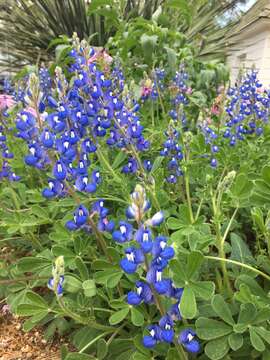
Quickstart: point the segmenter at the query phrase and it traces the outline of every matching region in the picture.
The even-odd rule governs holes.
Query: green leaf
[[[243,324],[248,324],[252,323],[256,316],[257,312],[256,307],[251,303],[244,303],[246,304],[241,304],[238,319],[238,323]]]
[[[111,315],[109,319],[109,323],[112,325],[115,325],[119,323],[123,320],[125,319],[129,312],[129,308],[128,306],[118,311]]]
[[[133,307],[131,309],[131,320],[133,324],[133,325],[138,326],[142,326],[144,323],[144,317],[143,315],[137,308]]]
[[[247,330],[248,326],[247,324],[238,323],[234,325],[233,328],[234,332],[238,334],[242,334]]]
[[[176,230],[182,227],[182,224],[179,219],[174,217],[171,217],[167,219],[167,225],[169,229]]]
[[[48,310],[45,310],[44,307],[36,306],[32,304],[19,304],[17,307],[16,314],[20,316],[36,316],[36,315],[44,317],[48,314]]]
[[[131,356],[130,360],[149,360],[149,357],[137,351]]]
[[[270,319],[270,308],[262,308],[264,309],[260,309],[257,313],[253,322],[255,324],[256,324],[266,321]]]
[[[89,277],[89,273],[86,265],[83,260],[80,257],[76,257],[75,262],[77,268],[80,274],[82,280],[87,280]]]
[[[70,45],[65,44],[61,44],[57,46],[55,50],[55,54],[56,62],[59,63],[68,55],[72,48]]]
[[[170,69],[172,72],[175,71],[177,59],[177,57],[176,53],[174,49],[168,47],[164,47],[167,53],[168,64]]]
[[[262,177],[265,182],[269,184],[270,184],[270,166],[268,165],[267,165],[263,167],[262,172]]]
[[[112,274],[108,277],[107,282],[107,284],[108,288],[112,288],[116,287],[119,282],[121,279],[123,275],[123,273],[121,272],[117,272]]]
[[[47,211],[45,209],[38,205],[33,205],[31,210],[33,214],[42,219],[48,220],[49,219],[49,215]]]
[[[65,275],[64,288],[67,292],[74,293],[76,293],[82,289],[82,284],[81,280],[80,280],[74,276],[70,275]]]
[[[167,354],[166,359],[167,360],[174,360],[178,358],[179,356],[179,355],[176,349],[171,348],[171,350],[170,348]]]
[[[238,277],[236,281],[236,284],[239,288],[240,284],[244,284],[248,286],[248,287],[254,295],[259,296],[263,299],[265,298],[266,300],[266,294],[255,279],[245,274],[243,274]]]
[[[213,319],[209,319],[204,317],[201,317],[196,320],[196,330],[198,335],[201,339],[208,340],[216,339],[223,336],[230,334],[233,330],[232,327],[222,322]]]
[[[98,360],[101,360],[105,358],[108,353],[108,346],[105,340],[103,339],[99,339],[97,343],[97,356]]]
[[[43,319],[48,315],[48,312],[46,311],[42,311],[37,313],[33,316],[25,321],[23,325],[23,330],[27,332],[31,330]]]
[[[170,268],[173,273],[173,278],[175,285],[179,287],[183,287],[186,281],[187,281],[187,277],[185,271],[179,261],[175,259],[172,259],[170,263]]]
[[[126,153],[121,151],[122,152],[120,152],[116,155],[112,164],[112,168],[115,169],[116,169],[124,162],[127,157]]]
[[[48,305],[44,299],[39,295],[38,294],[31,291],[28,291],[26,295],[27,300],[29,300],[33,306],[37,306],[42,307],[47,309],[48,307]]]
[[[85,280],[82,284],[83,292],[84,290],[84,295],[87,297],[92,297],[96,295],[96,286],[94,280],[92,280],[88,279],[90,280]]]
[[[236,351],[242,347],[243,343],[243,336],[240,334],[233,333],[229,335],[228,340],[230,346],[233,351]]]
[[[143,33],[140,39],[140,43],[141,43],[145,59],[147,63],[150,63],[152,59],[153,53],[156,46],[157,45],[158,37],[157,35],[149,35],[145,33]]]
[[[228,352],[230,348],[228,342],[228,338],[229,337],[225,336],[224,337],[217,339],[211,341],[206,344],[205,349],[205,354],[212,360],[218,360],[224,358],[224,357]]]
[[[240,200],[246,198],[250,196],[251,190],[253,186],[252,183],[247,175],[248,174],[241,173],[239,174],[238,174],[231,188],[231,192],[233,196],[234,197]]]
[[[247,245],[237,234],[231,233],[231,244],[232,250],[230,259],[238,261],[243,263],[250,264],[254,264],[255,260],[252,255]]]
[[[162,163],[164,159],[164,156],[158,156],[154,161],[153,165],[150,172],[151,175],[155,173],[156,171],[156,170],[160,169]]]
[[[96,360],[96,358],[90,355],[77,353],[72,352],[74,353],[69,353],[65,358],[64,360],[91,360],[95,359]]]
[[[262,212],[261,208],[253,208],[251,211],[251,215],[254,222],[257,227],[260,231],[261,233],[265,233],[267,230],[264,222],[264,218],[263,211]]]
[[[194,292],[196,296],[205,300],[209,300],[214,294],[215,289],[215,285],[213,282],[209,281],[198,281],[190,283],[190,286]]]
[[[190,319],[194,318],[196,316],[197,310],[196,300],[194,292],[191,287],[187,286],[184,289],[181,299],[179,308],[180,310],[181,315],[182,313],[183,318]]]
[[[201,252],[196,251],[194,251],[190,253],[187,260],[187,266],[186,271],[188,280],[191,280],[200,267],[204,259],[204,257]]]
[[[239,290],[235,295],[235,299],[240,302],[243,303],[248,303],[252,302],[253,298],[253,296],[249,288],[246,284],[241,284],[239,288]]]
[[[250,340],[252,345],[257,351],[261,352],[265,350],[265,346],[260,336],[258,335],[253,327],[251,327],[249,331],[250,331]]]
[[[90,15],[96,12],[96,10],[100,8],[101,7],[108,6],[112,6],[113,4],[112,0],[92,0],[88,7],[88,15]]]
[[[230,310],[228,304],[224,301],[223,297],[219,294],[218,294],[214,296],[212,300],[212,306],[217,315],[224,321],[229,324],[233,326],[234,325],[234,321]]]
[[[44,268],[49,268],[51,273],[52,262],[46,258],[40,257],[32,257],[28,256],[30,257],[21,258],[18,262],[18,264],[17,266],[19,271],[22,272],[30,272],[32,273],[36,271],[46,269]]]
[[[259,336],[265,340],[269,345],[270,343],[270,331],[266,330],[265,328],[261,326],[262,327],[253,327],[253,328]]]

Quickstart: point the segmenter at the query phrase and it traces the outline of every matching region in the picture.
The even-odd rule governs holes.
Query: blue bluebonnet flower
[[[161,317],[158,325],[151,325],[148,329],[150,334],[143,337],[143,342],[144,346],[151,348],[160,342],[165,342],[170,343],[174,342],[175,331],[174,328],[175,322],[181,320],[181,315],[179,309],[181,299],[184,289],[175,287],[172,280],[167,275],[167,271],[168,263],[175,255],[173,247],[169,245],[166,237],[161,235],[154,237],[152,228],[161,224],[164,219],[164,213],[160,211],[149,218],[147,214],[150,209],[150,204],[147,200],[145,191],[142,186],[137,185],[134,191],[131,195],[131,204],[128,208],[127,212],[128,218],[136,221],[137,225],[137,229],[125,221],[120,222],[120,230],[113,233],[113,237],[121,243],[136,241],[135,245],[125,249],[125,256],[120,262],[121,269],[128,274],[132,274],[137,271],[139,267],[146,272],[146,281],[137,281],[135,285],[135,290],[128,293],[126,300],[129,305],[133,306],[137,306],[143,303],[155,303],[157,296],[166,296],[172,300],[171,306],[166,314]],[[125,227],[121,231],[121,226]],[[126,235],[128,232],[128,239]]]
[[[16,175],[14,171],[13,171],[9,161],[14,158],[14,154],[9,150],[9,147],[7,143],[7,139],[6,132],[8,128],[6,123],[3,120],[3,125],[0,125],[0,159],[3,161],[0,161],[1,166],[0,171],[0,179],[5,178],[11,181],[18,181],[22,178],[20,176]],[[1,116],[1,111],[0,114]]]
[[[183,171],[181,169],[181,162],[184,158],[181,147],[178,142],[180,134],[175,128],[173,123],[170,123],[167,130],[165,134],[167,138],[163,144],[163,148],[160,152],[160,155],[165,157],[167,163],[168,175],[165,180],[169,183],[174,184],[177,182],[178,177],[183,175]]]
[[[132,238],[133,233],[133,229],[132,225],[126,222],[122,221],[120,221],[119,224],[119,230],[114,231],[112,235],[113,239],[118,242],[121,243],[123,243],[131,240]]]
[[[49,279],[48,283],[47,285],[50,290],[56,291],[56,292],[58,296],[62,296],[63,294],[63,286],[62,286],[64,281],[64,277],[63,275],[59,277],[59,281],[58,281],[56,286],[55,281],[53,277]]]
[[[144,160],[143,163],[144,169],[149,172],[152,170],[153,165],[151,161],[149,160]]]
[[[188,74],[185,68],[185,64],[180,64],[179,69],[176,73],[170,85],[170,91],[172,96],[171,105],[172,103],[172,108],[169,113],[169,115],[173,121],[173,122],[177,123],[181,125],[182,129],[186,129],[187,125],[187,121],[185,112],[184,108],[189,102],[187,95],[191,93],[192,91],[188,84]]]
[[[91,213],[97,213],[101,218],[105,218],[108,215],[109,211],[108,209],[104,207],[104,200],[102,199],[99,200],[93,203],[91,210]]]
[[[153,245],[152,236],[151,230],[148,228],[143,227],[145,226],[141,226],[137,231],[135,235],[135,238],[140,245],[141,248],[144,253],[149,253],[152,249]]]
[[[106,217],[100,217],[99,221],[98,222],[98,230],[102,232],[106,231],[107,232],[112,233],[114,229],[115,225],[114,221],[112,220],[107,220],[109,219],[105,216]]]
[[[138,165],[137,161],[133,158],[129,158],[127,165],[123,166],[122,171],[122,172],[126,174],[131,173],[136,173],[137,169],[138,169]]]
[[[141,281],[137,281],[135,285],[136,287],[136,291],[130,291],[127,295],[127,301],[129,305],[138,305],[142,302],[149,303],[153,302],[153,298],[152,291],[150,287],[147,283]]]
[[[155,213],[151,218],[147,220],[146,224],[149,226],[159,226],[164,220],[164,215],[163,211],[158,211],[160,212]]]
[[[52,269],[52,278],[50,278],[47,285],[50,290],[54,291],[57,296],[62,296],[63,294],[64,270],[64,257],[62,256],[60,256],[56,258],[55,263]]]
[[[138,265],[144,261],[144,257],[143,252],[139,249],[133,248],[135,247],[130,247],[125,250],[125,258],[120,261],[120,265],[124,272],[131,274],[135,272],[136,272]]]
[[[86,224],[88,219],[89,213],[89,212],[85,206],[81,205],[75,210],[73,220],[67,221],[66,226],[67,229],[72,231],[76,230]]]
[[[218,164],[218,162],[216,156],[219,151],[219,147],[216,145],[217,139],[218,141],[218,136],[216,131],[210,127],[210,125],[206,122],[208,121],[203,121],[198,124],[199,128],[203,134],[204,135],[205,143],[208,144],[209,144],[211,153],[210,158],[211,156],[210,165],[214,168],[216,168]]]
[[[192,353],[196,353],[200,351],[200,344],[196,338],[195,339],[196,333],[191,329],[184,329],[180,334],[178,340],[178,342],[184,346],[186,350]]]
[[[171,290],[171,286],[172,282],[169,278],[163,278],[163,270],[164,270],[161,265],[161,267],[156,265],[157,264],[151,264],[153,265],[149,270],[147,273],[147,279],[148,283],[152,284],[154,287],[157,293],[160,294],[164,295],[165,294],[169,294]]]
[[[162,340],[168,343],[172,343],[174,339],[174,331],[173,326],[174,328],[174,323],[172,319],[169,315],[166,314],[160,319],[159,324],[161,331],[161,336]]]
[[[63,183],[57,180],[53,179],[49,179],[48,182],[49,187],[44,189],[42,192],[42,195],[46,198],[51,198],[62,195],[64,190],[64,186]]]
[[[167,245],[167,238],[163,236],[159,236],[157,237],[156,237],[152,252],[152,253],[155,259],[156,258],[160,257],[164,259],[169,260],[173,258],[175,253],[173,247]]]
[[[225,123],[221,122],[216,123],[210,120],[202,120],[199,126],[205,138],[206,143],[210,145],[210,164],[213,168],[217,168],[218,162],[216,156],[219,150],[217,142],[225,141],[229,147],[235,147],[240,142],[248,139],[252,136],[261,136],[263,133],[265,124],[268,122],[270,109],[270,99],[269,94],[262,86],[257,77],[257,71],[253,70],[250,70],[236,82],[235,86],[228,89],[227,94],[225,111],[226,111]]]
[[[147,328],[149,332],[149,335],[144,336],[143,339],[143,345],[148,348],[153,348],[158,342],[162,341],[161,334],[161,330],[159,326],[155,325],[152,325]]]

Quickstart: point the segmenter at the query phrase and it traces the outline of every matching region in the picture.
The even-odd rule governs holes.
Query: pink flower
[[[152,88],[144,86],[142,89],[141,96],[143,97],[147,97],[151,94]]]
[[[12,107],[15,103],[15,102],[12,97],[11,95],[3,94],[1,95],[0,96],[0,110],[1,110]]]
[[[193,91],[191,87],[188,87],[186,91],[186,95],[187,93],[188,95],[192,94]]]
[[[113,62],[113,58],[103,49],[98,51],[88,60],[88,65],[93,62],[95,61],[102,60],[107,64],[109,65]]]
[[[26,108],[25,107],[25,111],[31,113],[35,118],[37,115],[36,110],[33,108],[29,106]]]
[[[218,106],[217,105],[213,105],[211,108],[211,113],[215,115],[219,115],[220,114],[220,110]]]

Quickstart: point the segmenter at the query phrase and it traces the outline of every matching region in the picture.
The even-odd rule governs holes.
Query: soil
[[[60,360],[61,358],[59,350],[61,344],[65,343],[65,340],[61,338],[56,339],[52,342],[47,342],[42,335],[42,329],[35,329],[27,333],[22,330],[22,320],[13,316],[3,307],[0,311],[0,360]]]

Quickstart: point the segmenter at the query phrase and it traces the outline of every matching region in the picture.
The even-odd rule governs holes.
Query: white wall
[[[270,24],[258,23],[258,22],[248,27],[248,29],[243,29],[241,33],[238,35],[237,42],[231,49],[227,58],[227,63],[231,69],[231,81],[233,85],[238,75],[240,68],[250,68],[253,66],[259,70],[259,78],[265,87],[270,85]]]

